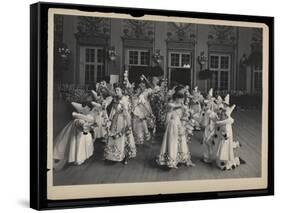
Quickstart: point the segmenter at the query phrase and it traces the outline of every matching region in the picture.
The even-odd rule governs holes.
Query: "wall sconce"
[[[208,60],[207,55],[206,57],[204,51],[202,51],[198,57],[197,60],[198,58],[198,62],[200,65],[200,69],[202,70],[203,65],[205,65]]]
[[[108,56],[111,61],[115,61],[118,55],[115,49],[115,47],[110,47],[108,50]]]
[[[67,47],[67,46],[63,44],[62,47],[59,47],[58,50],[59,55],[61,56],[63,60],[66,60],[68,57],[70,53],[70,49],[68,48]]]
[[[155,63],[160,64],[163,59],[163,56],[161,56],[160,51],[159,49],[157,50],[156,51],[152,56],[153,59]]]

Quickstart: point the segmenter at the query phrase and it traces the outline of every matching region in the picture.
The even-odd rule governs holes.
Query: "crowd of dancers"
[[[236,105],[229,105],[229,94],[223,98],[219,96],[213,97],[213,88],[208,93],[204,98],[197,86],[191,90],[189,86],[177,85],[168,88],[166,80],[161,80],[157,77],[153,77],[150,81],[143,75],[138,83],[130,83],[128,79],[128,72],[125,71],[122,83],[109,84],[105,81],[100,82],[83,103],[71,103],[75,110],[72,114],[73,119],[67,124],[55,138],[53,148],[54,170],[61,170],[66,163],[82,164],[94,154],[94,142],[99,140],[104,142],[104,159],[109,161],[122,162],[126,164],[137,156],[137,147],[150,143],[155,143],[155,134],[162,135],[162,143],[155,161],[161,166],[166,166],[170,168],[177,168],[180,163],[190,167],[196,166],[192,161],[192,154],[188,146],[192,141],[194,131],[202,131],[202,161],[206,163],[215,163],[221,170],[231,170],[240,165],[240,159],[236,150],[240,147],[239,142],[233,140],[232,124],[235,120],[230,116]]]

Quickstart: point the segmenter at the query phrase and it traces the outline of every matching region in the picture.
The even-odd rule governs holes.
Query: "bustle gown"
[[[107,160],[119,162],[124,161],[125,157],[129,159],[136,157],[136,149],[135,142],[132,130],[131,122],[130,109],[130,101],[128,96],[123,96],[120,100],[116,100],[113,104],[109,118],[111,122],[109,130],[108,140],[107,140],[104,152],[104,158]]]
[[[84,161],[92,156],[94,152],[93,139],[91,133],[85,134],[82,129],[82,123],[85,122],[80,119],[74,119],[68,123],[57,136],[54,141],[53,153],[54,165],[54,169],[58,170],[62,169],[65,163],[74,163],[80,166]]]
[[[157,162],[160,165],[165,165],[170,168],[177,168],[177,165],[180,163],[186,164],[188,166],[192,166],[194,165],[191,160],[191,157],[187,141],[185,125],[185,121],[180,120],[184,117],[185,113],[183,108],[175,109],[174,110],[172,106],[167,115],[166,129],[160,150],[160,154],[158,155]]]

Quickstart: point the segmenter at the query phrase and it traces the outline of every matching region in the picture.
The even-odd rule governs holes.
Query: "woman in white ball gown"
[[[80,165],[93,155],[94,149],[93,143],[94,139],[91,133],[92,129],[94,125],[94,117],[92,113],[91,106],[89,105],[83,106],[78,103],[71,103],[78,112],[73,112],[72,114],[73,118],[61,131],[57,136],[54,141],[53,152],[53,168],[56,170],[60,170],[64,167],[66,163],[73,163],[77,165]]]
[[[168,104],[170,109],[167,115],[166,131],[165,131],[159,155],[156,162],[160,165],[164,165],[170,168],[177,168],[178,164],[181,163],[185,164],[187,166],[194,166],[191,160],[191,156],[187,142],[185,125],[185,121],[183,123],[182,119],[185,120],[185,115],[186,115],[185,110],[189,110],[184,106],[184,95],[180,92],[176,92],[173,96],[173,102]]]
[[[240,159],[239,157],[235,155],[235,149],[239,148],[240,146],[239,142],[233,140],[233,136],[232,125],[234,123],[234,119],[230,116],[235,107],[235,105],[234,105],[230,107],[228,106],[226,107],[222,116],[222,120],[216,122],[217,129],[218,127],[219,129],[219,141],[217,153],[216,158],[216,162],[218,167],[223,170],[230,170],[235,168],[240,165]]]
[[[130,96],[124,95],[120,85],[117,82],[114,86],[116,94],[114,101],[113,99],[113,104],[109,118],[111,122],[109,129],[108,139],[106,145],[104,152],[104,156],[106,160],[118,162],[122,162],[127,165],[129,159],[136,157],[136,149],[135,142],[132,130],[131,120],[131,116]]]

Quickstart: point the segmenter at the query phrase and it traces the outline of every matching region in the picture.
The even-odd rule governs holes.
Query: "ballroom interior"
[[[93,156],[80,166],[68,165],[62,170],[54,172],[54,185],[94,184],[183,180],[257,177],[261,176],[261,103],[262,81],[262,30],[257,28],[166,22],[88,17],[64,15],[55,15],[54,46],[54,138],[71,119],[73,109],[70,104],[77,88],[81,91],[91,89],[98,82],[109,76],[110,83],[122,81],[124,71],[128,70],[130,82],[138,81],[141,74],[152,76],[160,76],[168,81],[168,85],[179,84],[189,85],[191,89],[196,86],[205,94],[212,87],[215,93],[224,95],[230,93],[230,101],[238,106],[233,114],[234,120],[233,131],[234,137],[243,145],[238,154],[247,163],[232,171],[222,172],[213,165],[205,164],[200,161],[202,153],[202,147],[201,143],[202,131],[196,132],[190,145],[193,161],[196,165],[193,169],[182,166],[175,170],[169,170],[157,167],[155,158],[159,153],[162,134],[156,134],[153,141],[137,148],[137,157],[126,165],[120,164],[107,164],[103,159],[103,151],[105,144],[99,140],[94,142],[95,151]]]
[[[184,23],[149,21],[130,19],[103,18],[93,17],[62,15],[55,15],[54,46],[54,80],[56,85],[68,84],[88,87],[100,81],[106,76],[110,77],[112,82],[122,80],[124,70],[128,70],[130,81],[138,81],[141,74],[148,76],[158,75],[166,79],[170,85],[174,83],[187,84],[192,88],[197,85],[201,91],[205,92],[212,87],[216,92],[224,91],[247,94],[259,94],[262,90],[262,30],[258,28],[241,27]]]

